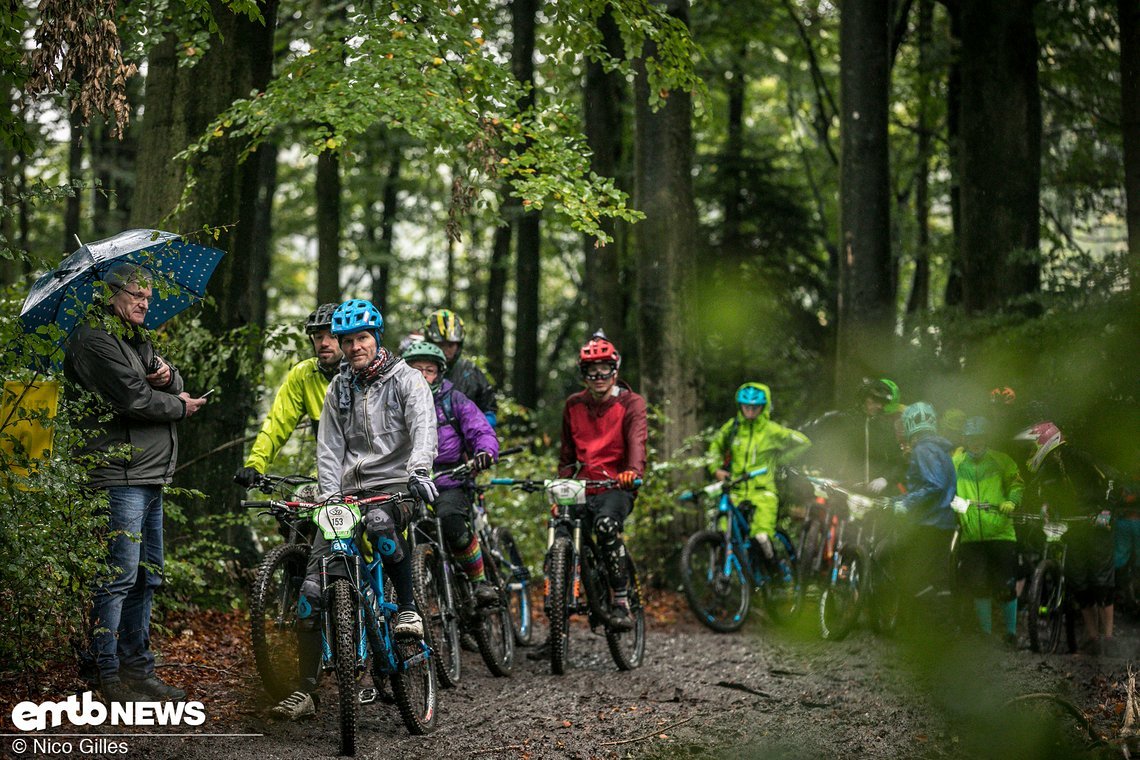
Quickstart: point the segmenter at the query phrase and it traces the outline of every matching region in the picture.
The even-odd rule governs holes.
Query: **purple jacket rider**
[[[433,393],[437,422],[438,434],[437,455],[433,466],[436,471],[449,469],[463,462],[467,458],[480,451],[488,452],[494,461],[498,459],[499,443],[495,432],[484,414],[475,403],[454,388],[450,381],[444,380],[439,389]],[[436,478],[437,487],[442,490],[460,487],[464,482],[447,476]],[[459,429],[449,421],[445,409],[445,399],[450,395],[451,414]]]

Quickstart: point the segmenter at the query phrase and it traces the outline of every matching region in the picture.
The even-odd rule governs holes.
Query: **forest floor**
[[[440,693],[436,732],[428,737],[409,737],[394,706],[378,703],[360,708],[359,757],[520,758],[793,758],[1128,757],[1138,749],[1121,735],[1129,705],[1128,684],[1132,661],[1140,654],[1140,625],[1125,621],[1112,653],[1036,656],[1023,645],[1016,651],[973,636],[881,639],[862,627],[840,642],[822,642],[815,633],[812,600],[797,627],[775,629],[756,608],[742,633],[719,635],[696,623],[679,594],[658,593],[651,600],[645,664],[630,673],[616,670],[603,640],[583,625],[572,630],[570,667],[564,676],[551,676],[548,661],[531,661],[520,648],[511,679],[490,677],[477,653],[464,652],[462,684]],[[46,733],[70,733],[71,751],[25,743],[21,752],[10,718],[17,700],[61,700],[82,689],[71,668],[57,668],[50,676],[0,681],[0,757],[82,757],[102,754],[115,757],[202,760],[229,758],[310,758],[336,756],[335,690],[330,678],[323,686],[324,703],[317,720],[293,724],[266,720],[267,701],[254,672],[242,612],[181,617],[168,622],[169,632],[154,641],[162,657],[159,674],[205,704],[206,724],[198,727],[59,727]],[[108,738],[123,744],[97,745],[76,735]],[[143,736],[162,733],[225,734],[229,736]],[[539,616],[536,642],[546,633]]]

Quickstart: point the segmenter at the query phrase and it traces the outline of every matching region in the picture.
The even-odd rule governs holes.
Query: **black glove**
[[[485,470],[493,464],[493,459],[490,453],[485,451],[477,451],[474,455],[471,461],[472,471],[474,473]]]
[[[428,471],[423,469],[413,471],[409,478],[408,485],[409,491],[426,503],[430,504],[433,503],[438,495],[438,490]]]
[[[257,469],[250,467],[240,467],[234,475],[234,481],[244,488],[248,489],[254,485],[263,475]]]

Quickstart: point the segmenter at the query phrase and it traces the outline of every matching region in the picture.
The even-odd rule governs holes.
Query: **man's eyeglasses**
[[[588,381],[602,381],[607,380],[613,377],[617,371],[615,367],[604,368],[585,370],[582,373],[582,377]]]
[[[125,293],[134,300],[140,302],[144,301],[150,303],[153,299],[153,295],[147,295],[140,291],[138,292],[133,291],[126,288],[121,287],[117,288],[117,292]]]

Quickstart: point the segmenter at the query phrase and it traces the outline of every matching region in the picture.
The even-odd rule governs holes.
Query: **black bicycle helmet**
[[[339,304],[333,303],[327,303],[321,305],[314,311],[309,316],[306,322],[305,329],[307,334],[311,335],[324,330],[330,330],[332,325],[332,317],[334,312]]]

